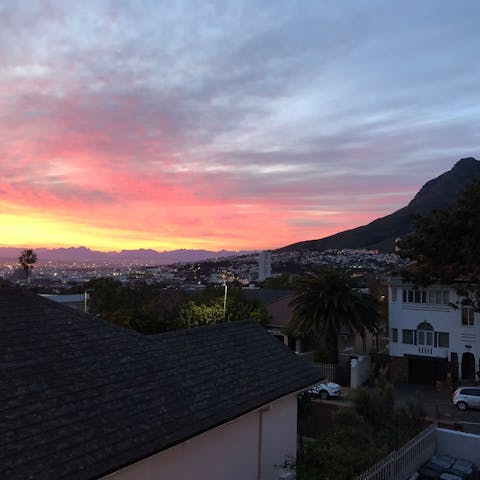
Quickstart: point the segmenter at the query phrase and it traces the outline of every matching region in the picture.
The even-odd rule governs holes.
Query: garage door
[[[415,358],[409,358],[408,365],[408,382],[414,384],[423,384],[434,385],[437,380],[443,380],[446,378],[447,368],[447,359],[429,358],[421,358],[417,357]]]

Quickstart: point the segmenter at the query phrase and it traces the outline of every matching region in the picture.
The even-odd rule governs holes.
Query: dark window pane
[[[449,346],[449,333],[443,332],[439,332],[438,335],[438,346],[448,348]]]
[[[403,331],[402,329],[402,339],[403,343],[408,344],[413,344],[413,331],[404,329]]]
[[[396,328],[392,328],[392,342],[397,342],[398,340],[398,329]]]

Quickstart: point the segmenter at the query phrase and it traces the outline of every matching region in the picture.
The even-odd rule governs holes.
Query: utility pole
[[[227,286],[226,279],[224,279],[224,299],[223,314],[224,322],[226,322],[226,312],[227,294]]]

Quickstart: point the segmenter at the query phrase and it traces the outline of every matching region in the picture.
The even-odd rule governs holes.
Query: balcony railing
[[[409,355],[416,355],[429,357],[448,358],[449,349],[446,347],[437,347],[425,345],[417,345],[398,343],[390,343],[389,347],[391,355],[402,356],[406,354]]]

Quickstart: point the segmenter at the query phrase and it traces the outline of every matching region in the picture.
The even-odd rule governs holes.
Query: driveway
[[[463,430],[475,433],[480,433],[480,410],[470,410],[463,412],[460,411],[452,404],[450,392],[444,391],[437,391],[434,386],[420,385],[413,385],[399,384],[395,386],[395,403],[397,407],[404,405],[410,400],[415,400],[416,396],[422,401],[425,407],[426,413],[428,418],[437,419],[440,423],[457,424],[461,424]]]

